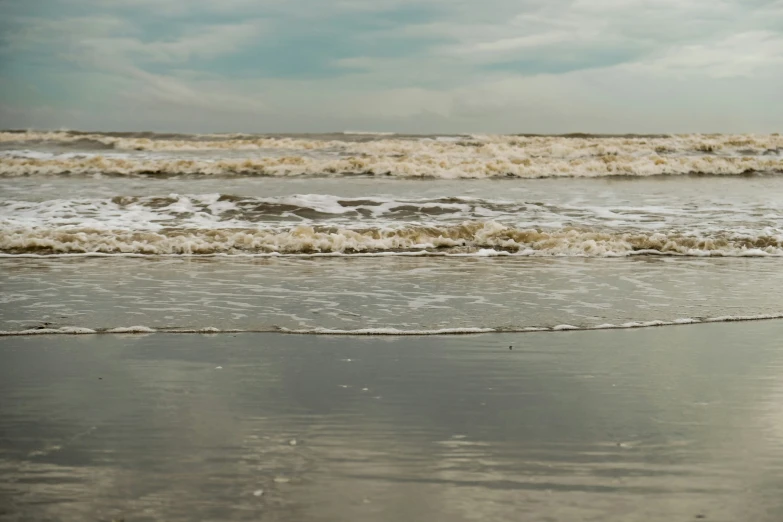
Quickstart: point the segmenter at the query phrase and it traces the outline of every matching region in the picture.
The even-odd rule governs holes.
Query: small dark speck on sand
[[[511,346],[509,346],[509,350],[512,350],[513,349],[513,345]]]
[[[102,380],[102,377],[97,378],[100,380]]]
[[[706,517],[706,515],[702,514],[699,514],[695,515],[695,518],[700,519],[705,519]]]

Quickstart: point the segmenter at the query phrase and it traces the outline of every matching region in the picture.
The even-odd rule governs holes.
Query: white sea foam
[[[239,333],[275,333],[302,335],[361,336],[422,336],[445,335],[468,335],[494,333],[550,333],[618,329],[631,329],[672,326],[681,326],[727,322],[745,322],[783,319],[782,314],[763,314],[752,316],[725,316],[710,318],[681,318],[673,320],[658,320],[617,324],[607,324],[576,326],[571,325],[504,327],[466,327],[406,330],[390,327],[383,327],[351,329],[338,329],[321,327],[294,329],[275,327],[251,329],[237,329],[221,330],[210,327],[185,329],[179,328],[153,328],[142,326],[107,328],[66,327],[0,331],[0,336],[61,335],[114,334],[140,334],[144,333],[181,334],[207,333],[212,334]]]
[[[130,334],[143,333],[154,333],[158,330],[145,326],[132,326],[130,327],[117,327],[106,330],[105,329],[105,333]]]
[[[235,196],[230,194],[171,194],[145,197],[125,196],[26,201],[27,192],[18,192],[13,199],[0,200],[0,228],[6,232],[27,230],[65,232],[89,230],[93,232],[154,232],[168,236],[196,231],[200,235],[222,234],[229,230],[271,234],[309,225],[314,231],[340,235],[345,230],[367,234],[376,231],[385,238],[396,230],[415,228],[434,236],[453,236],[453,229],[474,223],[495,224],[510,231],[533,230],[556,233],[568,230],[625,235],[662,233],[667,236],[699,238],[716,241],[727,246],[740,241],[744,246],[776,246],[775,239],[783,236],[783,203],[761,189],[754,189],[756,196],[740,198],[720,193],[702,196],[697,206],[691,198],[661,198],[640,196],[637,203],[596,201],[593,197],[563,198],[551,202],[463,197],[371,197],[352,198],[318,194],[297,194],[274,197]],[[478,247],[482,252],[467,251],[471,255],[502,256],[519,248],[497,248],[497,243],[483,244],[463,235],[471,247]],[[381,252],[385,249],[378,243],[351,252]],[[253,250],[228,248],[231,253],[265,253],[270,249]],[[339,248],[330,248],[319,252],[332,253],[347,251]],[[221,252],[216,243],[214,253]]]
[[[413,335],[415,336],[444,335],[474,334],[495,332],[498,330],[491,328],[482,328],[468,327],[466,328],[448,328],[429,330],[403,330],[395,328],[367,328],[352,330],[323,328],[303,329],[293,329],[281,328],[277,330],[282,333],[297,334],[324,335],[343,335],[360,336],[364,335],[391,336]]]
[[[97,334],[98,331],[90,328],[78,327],[61,327],[59,328],[41,328],[27,329],[15,331],[0,331],[0,336],[20,336],[43,335],[76,335]]]

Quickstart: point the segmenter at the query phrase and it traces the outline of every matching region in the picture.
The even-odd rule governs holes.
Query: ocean
[[[0,133],[0,521],[347,521],[657,521],[688,520],[778,522],[783,519],[783,385],[783,297],[783,137],[778,135],[538,136],[423,136],[353,133],[318,135],[212,135],[9,131]]]
[[[520,136],[457,135],[425,136],[355,133],[316,135],[181,135],[174,134],[5,131],[0,134],[0,279],[3,290],[0,326],[3,335],[54,333],[271,331],[320,334],[422,334],[555,331],[571,329],[624,328],[783,317],[783,303],[774,289],[783,284],[783,137],[778,135]]]

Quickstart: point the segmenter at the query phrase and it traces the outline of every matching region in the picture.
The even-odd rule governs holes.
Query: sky
[[[291,132],[374,131],[425,133],[710,132],[783,132],[783,0],[0,0],[0,128],[175,131],[180,132]]]

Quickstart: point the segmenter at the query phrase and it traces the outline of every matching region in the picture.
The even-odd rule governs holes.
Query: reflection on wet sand
[[[341,338],[258,334],[183,336],[40,337],[4,339],[0,349],[0,502],[2,519],[112,520],[444,520],[742,520],[777,521],[783,517],[783,457],[781,404],[781,322],[711,325],[634,331],[580,332],[530,336],[491,335],[450,338]]]

